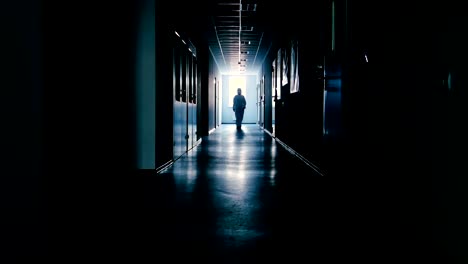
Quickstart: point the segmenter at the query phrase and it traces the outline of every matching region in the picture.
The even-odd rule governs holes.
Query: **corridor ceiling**
[[[213,12],[210,17],[211,23],[211,29],[208,33],[208,42],[209,48],[222,72],[229,73],[251,74],[257,72],[266,54],[264,38],[265,32],[259,27],[258,18],[258,9],[260,8],[257,0],[221,1],[214,3]]]
[[[187,2],[183,4],[177,1],[173,4],[178,11],[177,16],[183,20],[184,27],[189,27],[191,32],[196,32],[200,34],[209,48],[209,52],[213,55],[214,59],[222,74],[256,74],[259,70],[271,44],[265,31],[264,22],[268,20],[266,15],[270,12],[266,10],[266,2],[271,6],[275,2],[270,2],[259,0],[214,0],[194,1],[186,0]]]

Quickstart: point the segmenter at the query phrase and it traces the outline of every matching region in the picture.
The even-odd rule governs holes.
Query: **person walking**
[[[233,101],[233,111],[235,112],[236,122],[236,126],[238,130],[241,129],[242,121],[243,121],[244,111],[246,107],[246,100],[244,95],[242,95],[242,92],[241,88],[238,88],[237,91],[237,95],[234,96]]]

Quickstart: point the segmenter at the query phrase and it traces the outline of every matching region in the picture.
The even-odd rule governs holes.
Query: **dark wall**
[[[267,37],[272,43],[268,56],[263,65],[263,72],[266,78],[266,89],[270,94],[266,98],[271,98],[271,63],[277,56],[278,49],[286,49],[286,55],[289,56],[291,40],[298,41],[300,92],[289,94],[289,83],[281,88],[281,99],[276,103],[275,122],[275,135],[283,142],[317,165],[325,166],[326,156],[324,142],[322,135],[323,127],[323,77],[323,71],[318,67],[323,67],[326,48],[330,42],[324,36],[329,26],[328,19],[329,7],[323,2],[313,3],[312,8],[299,1],[284,6],[272,5],[267,7],[263,5],[263,12],[259,7],[259,12],[263,22],[262,26],[266,31]],[[265,121],[266,127],[271,126],[271,116],[267,116]],[[267,109],[271,109],[271,100],[265,100],[269,105]],[[270,115],[269,110],[265,114]]]
[[[467,24],[467,20],[459,13],[460,5],[450,1],[443,4],[426,4],[416,3],[409,5],[403,10],[395,11],[399,18],[391,35],[393,47],[392,57],[387,59],[398,69],[392,77],[394,86],[387,89],[395,91],[394,100],[386,105],[392,105],[394,122],[393,147],[400,154],[396,160],[404,170],[399,173],[403,183],[400,187],[402,204],[402,212],[407,218],[405,225],[413,230],[408,243],[408,248],[416,241],[422,240],[429,241],[434,253],[451,261],[466,261],[468,255],[461,249],[468,245],[467,234],[464,227],[467,219],[466,211],[460,214],[457,208],[465,208],[468,200],[461,190],[467,188],[466,169],[458,151],[466,147],[466,136],[461,136],[467,131],[463,119],[467,112],[466,104],[460,102],[466,101],[466,77],[456,74],[466,72],[467,51],[464,47],[466,41],[459,38],[460,33]],[[451,80],[451,89],[447,86],[448,72],[452,72],[459,77]],[[423,248],[418,249],[423,253]]]
[[[41,15],[41,6],[35,1],[22,1],[20,2],[1,2],[0,7],[0,18],[2,37],[2,43],[0,47],[1,64],[2,68],[0,82],[0,110],[1,116],[0,151],[2,158],[0,169],[0,207],[2,218],[2,223],[0,241],[0,263],[13,263],[16,255],[23,259],[40,260],[46,255],[50,242],[48,237],[45,193],[44,156],[44,99],[43,66],[44,60]]]
[[[295,2],[282,12],[282,8],[272,7],[265,15],[272,22],[265,27],[271,29],[270,34],[276,36],[275,44],[282,45],[287,40],[297,38],[307,47],[300,55],[301,65],[300,93],[284,96],[283,121],[277,120],[278,137],[314,162],[318,162],[334,180],[338,195],[344,195],[348,199],[336,203],[354,208],[354,214],[364,216],[367,210],[374,210],[370,219],[373,223],[363,227],[361,235],[372,241],[379,238],[369,230],[391,223],[392,227],[383,232],[389,241],[395,241],[397,254],[406,254],[414,258],[465,261],[467,256],[462,250],[468,243],[464,225],[467,215],[466,210],[467,196],[462,190],[467,188],[466,169],[461,153],[466,146],[466,127],[463,121],[466,114],[466,70],[466,41],[459,36],[468,22],[460,13],[461,6],[452,2],[437,3],[417,2],[408,3],[400,1],[384,4],[386,12],[380,12],[382,4],[369,1],[335,1],[337,19],[335,25],[336,43],[334,52],[329,49],[331,43],[330,0],[317,5],[317,13]],[[340,137],[324,137],[319,134],[322,116],[319,82],[314,81],[314,64],[318,65],[323,55],[342,70],[341,119]]]
[[[137,25],[136,48],[135,74],[136,123],[136,142],[136,152],[137,168],[142,169],[156,169],[155,160],[161,160],[156,157],[156,144],[155,140],[156,120],[156,56],[155,52],[156,42],[155,36],[156,32],[155,13],[156,10],[154,0],[141,1],[140,7],[137,11],[138,17]]]
[[[45,108],[47,115],[46,124],[50,170],[71,168],[71,164],[78,164],[77,170],[89,168],[107,170],[117,165],[122,169],[130,169],[134,167],[133,135],[134,131],[134,106],[135,26],[134,4],[124,3],[114,5],[97,5],[92,8],[84,4],[76,6],[72,9],[60,12],[48,5],[44,5],[45,49],[46,65],[44,69],[45,79]],[[88,19],[81,19],[84,14]]]
[[[50,256],[54,262],[64,256],[75,256],[79,259],[84,259],[92,255],[103,256],[112,251],[127,245],[124,240],[125,232],[119,234],[115,233],[116,226],[122,224],[129,212],[131,203],[135,193],[131,179],[136,166],[135,155],[135,76],[136,2],[125,1],[111,4],[99,3],[88,4],[84,3],[46,3],[42,6],[43,32],[45,65],[43,69],[44,83],[45,139],[46,153],[44,157],[47,174],[47,184],[48,214],[51,240]]]
[[[174,35],[175,28],[170,24],[171,20],[166,16],[168,11],[166,7],[160,1],[156,1],[156,40],[156,55],[157,59],[156,64],[156,124],[156,167],[158,168],[173,160],[173,149],[174,145],[173,132],[173,102],[174,98],[173,94],[172,71],[172,52]]]

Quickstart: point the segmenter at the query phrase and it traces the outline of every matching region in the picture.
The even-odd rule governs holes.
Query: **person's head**
[[[237,91],[238,94],[240,95],[242,91],[241,92],[241,88],[238,88]]]

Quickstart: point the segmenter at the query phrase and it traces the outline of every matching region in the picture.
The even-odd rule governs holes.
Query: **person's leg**
[[[240,128],[242,120],[241,112],[240,111],[236,111],[235,113],[236,119],[236,125],[238,129]]]
[[[239,115],[238,119],[236,116],[236,120],[238,120],[238,128],[241,128],[242,123],[244,114],[244,111],[242,110],[239,111]]]

